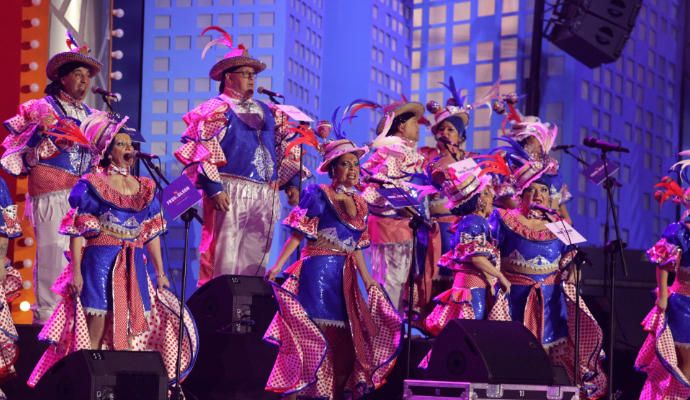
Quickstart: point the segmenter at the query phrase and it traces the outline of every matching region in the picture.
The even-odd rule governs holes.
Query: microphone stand
[[[605,238],[604,257],[609,275],[609,291],[610,295],[609,314],[609,330],[608,357],[609,361],[608,370],[608,399],[614,400],[614,379],[613,375],[614,371],[615,321],[615,253],[617,252],[623,268],[624,275],[628,277],[628,270],[623,250],[624,246],[621,236],[618,215],[614,204],[613,191],[614,181],[609,177],[607,159],[607,149],[601,149],[601,157],[606,178],[604,181],[604,186],[607,196],[607,216],[604,234]],[[609,228],[609,211],[613,222],[616,238],[614,241],[608,242]]]
[[[406,373],[404,378],[411,379],[411,371],[412,365],[411,361],[412,333],[412,325],[414,310],[414,282],[416,277],[418,266],[417,252],[418,240],[417,236],[419,227],[428,224],[420,213],[413,207],[405,207],[405,209],[412,214],[411,218],[408,225],[412,230],[412,257],[407,281],[408,287],[407,321],[406,338],[407,349],[406,347],[405,369]]]
[[[182,221],[184,221],[184,241],[181,284],[181,291],[179,295],[179,321],[178,340],[175,375],[175,379],[170,390],[170,400],[184,400],[185,398],[180,384],[181,364],[182,341],[184,329],[184,306],[186,295],[186,287],[188,263],[189,234],[191,226],[191,221],[194,219],[203,225],[203,220],[198,214],[195,208],[192,207],[185,211],[181,216]],[[170,183],[158,166],[149,159],[143,158],[143,164],[156,184],[160,191],[162,188],[161,182],[165,183],[166,187]]]
[[[417,251],[418,241],[417,235],[419,227],[423,225],[431,228],[431,225],[417,209],[411,206],[402,207],[412,215],[408,225],[412,230],[412,250],[411,261],[407,279],[408,289],[407,319],[406,340],[405,371],[405,378],[410,378],[412,365],[411,361],[412,333],[412,323],[414,311],[413,305],[414,303],[414,283],[418,267]],[[404,197],[409,198],[409,195],[395,183],[390,181],[384,183],[392,185],[397,190],[405,195]]]

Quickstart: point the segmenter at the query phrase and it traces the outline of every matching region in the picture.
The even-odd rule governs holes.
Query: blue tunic
[[[109,186],[105,175],[98,173],[92,173],[84,176],[70,192],[69,203],[72,208],[63,220],[60,231],[65,235],[85,237],[86,241],[82,256],[81,271],[84,283],[80,299],[86,311],[100,316],[113,309],[113,294],[112,273],[118,256],[126,257],[126,263],[133,262],[140,294],[145,311],[149,311],[151,303],[148,290],[148,277],[143,246],[165,231],[165,223],[158,200],[155,196],[155,183],[147,178],[139,178],[140,188],[138,193],[133,195],[122,195]]]
[[[363,198],[357,194],[352,195],[357,206],[357,216],[351,217],[339,207],[334,199],[335,191],[327,185],[311,185],[304,189],[299,206],[295,207],[285,221],[285,225],[305,235],[309,242],[305,252],[315,254],[301,259],[302,264],[299,281],[298,299],[312,320],[318,323],[337,326],[345,326],[348,319],[343,292],[343,271],[347,256],[345,255],[369,246],[369,238],[367,228],[367,205]]]
[[[227,164],[218,167],[219,173],[239,177],[261,183],[271,182],[277,179],[275,129],[275,121],[269,108],[263,103],[257,101],[263,112],[263,120],[259,119],[258,114],[250,114],[256,118],[254,127],[250,126],[233,112],[232,108],[228,109],[225,115],[227,119],[225,134],[220,142]],[[206,194],[211,196],[222,191],[222,184],[211,180],[203,174],[199,176],[199,183]]]
[[[471,258],[482,255],[495,265],[499,257],[491,229],[486,219],[476,214],[470,214],[462,217],[458,222],[452,238],[453,250],[442,258],[440,265],[446,271],[456,271],[456,274],[483,276],[481,272],[471,266]],[[468,283],[472,281],[456,276],[453,290],[459,290],[458,283],[462,285],[462,289],[471,290],[471,303],[476,319],[485,319],[487,315],[487,290],[490,286],[478,286]]]
[[[562,287],[554,282],[559,282],[558,274],[562,261],[562,257],[568,250],[567,246],[547,230],[539,232],[532,231],[520,223],[517,210],[495,210],[489,220],[500,250],[502,261],[501,268],[511,282],[510,303],[511,318],[515,321],[524,322],[528,296],[534,284],[528,285],[523,284],[525,279],[536,283],[540,283],[544,301],[543,310],[528,310],[532,312],[543,312],[544,320],[542,343],[548,345],[568,336],[566,299]]]

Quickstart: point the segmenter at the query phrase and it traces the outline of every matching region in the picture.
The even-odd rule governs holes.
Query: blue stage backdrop
[[[584,137],[591,136],[618,143],[630,148],[630,154],[613,154],[613,159],[622,166],[617,177],[624,187],[614,195],[619,208],[623,238],[631,248],[646,248],[652,244],[666,225],[675,218],[676,208],[667,204],[661,210],[653,198],[654,185],[677,159],[680,131],[680,96],[685,3],[677,0],[644,1],[634,29],[623,54],[617,62],[594,69],[588,68],[545,40],[543,46],[542,85],[540,117],[559,126],[558,144],[581,144]],[[514,91],[524,95],[527,91],[525,80],[528,76],[534,0],[501,0],[441,1],[420,0],[414,2],[411,87],[412,98],[422,102],[446,99],[448,94],[437,84],[453,76],[472,101],[485,92],[492,82],[501,79],[503,93]],[[562,174],[575,198],[567,205],[577,227],[593,245],[602,245],[606,207],[605,190],[587,181],[575,161],[566,155],[560,155]],[[468,149],[483,151],[496,144],[495,138],[500,135],[501,118],[483,108],[473,114],[468,135]],[[598,158],[598,151],[585,149],[581,153],[589,163]]]
[[[216,25],[228,30],[236,44],[244,43],[253,55],[269,65],[256,84],[285,94],[288,103],[297,105],[315,119],[329,119],[335,107],[363,97],[384,104],[404,96],[425,103],[432,99],[443,103],[448,95],[439,83],[453,76],[472,102],[501,77],[503,92],[526,93],[525,79],[528,74],[533,6],[532,0],[357,0],[145,0],[144,11],[141,128],[148,142],[143,149],[162,155],[163,166],[170,179],[180,175],[180,165],[172,155],[185,128],[181,116],[202,101],[217,94],[217,84],[208,79],[208,69],[226,52],[221,48],[210,51],[205,61],[200,59],[201,50],[211,37],[198,35],[205,26]],[[653,185],[676,159],[679,143],[682,17],[686,3],[676,0],[645,2],[623,56],[615,63],[591,70],[545,41],[544,45],[541,118],[559,125],[559,144],[579,144],[585,136],[595,136],[631,147],[631,153],[613,157],[622,165],[618,177],[624,187],[616,193],[624,237],[634,249],[648,247],[677,212],[671,205],[660,209],[653,198]],[[602,244],[606,208],[603,190],[585,180],[574,160],[561,157],[561,170],[575,198],[568,205],[577,227],[594,245]],[[468,149],[481,152],[495,145],[502,119],[483,107],[474,111],[468,133]],[[379,116],[365,112],[345,129],[353,139],[361,143],[369,142]],[[169,260],[174,272],[181,265],[182,241],[180,224],[173,222],[168,240]],[[274,261],[287,232],[277,227],[270,262]],[[313,170],[318,163],[318,156],[311,151],[305,163]],[[582,150],[582,154],[590,162],[596,159],[596,151]],[[200,227],[194,226],[192,242],[197,249]],[[198,254],[193,254],[192,279],[196,279]],[[421,142],[434,145],[428,131]]]

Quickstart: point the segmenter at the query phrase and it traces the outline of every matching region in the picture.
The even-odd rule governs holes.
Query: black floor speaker
[[[213,279],[196,291],[188,300],[187,304],[196,322],[200,337],[200,351],[194,368],[183,385],[186,392],[201,400],[238,400],[269,399],[278,397],[263,391],[277,354],[277,348],[261,340],[277,309],[271,288],[261,277],[227,275]]]
[[[554,375],[549,358],[538,340],[519,322],[486,321],[482,320],[456,320],[451,321],[435,340],[427,376],[431,380],[519,384],[551,385],[554,381]]]
[[[168,379],[160,353],[156,352],[110,351],[82,350],[72,353],[52,366],[40,381],[36,388],[37,398],[45,400],[108,400],[112,399],[143,400],[166,400]]]

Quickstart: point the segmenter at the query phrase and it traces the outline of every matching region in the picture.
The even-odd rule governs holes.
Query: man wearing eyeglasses
[[[201,260],[199,286],[214,277],[225,274],[262,276],[268,259],[275,220],[279,215],[277,188],[276,120],[272,110],[269,106],[253,98],[256,76],[266,68],[265,64],[249,56],[247,50],[242,45],[232,50],[212,67],[209,74],[212,79],[220,82],[219,95],[199,105],[183,117],[188,126],[182,138],[184,144],[175,153],[179,160],[194,170],[197,183],[204,191],[204,223],[200,248]]]

